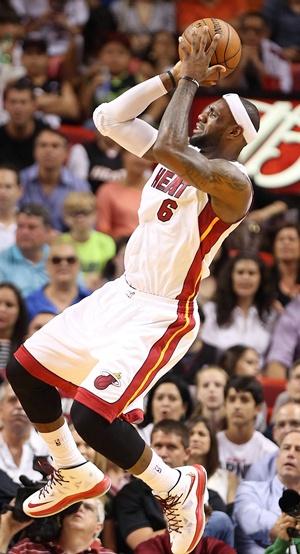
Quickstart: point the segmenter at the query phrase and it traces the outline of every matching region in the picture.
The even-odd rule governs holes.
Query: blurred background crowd
[[[198,338],[179,364],[150,391],[145,408],[145,418],[138,431],[171,467],[201,462],[208,471],[209,502],[204,536],[193,554],[237,554],[285,553],[292,534],[299,553],[298,519],[281,511],[278,502],[286,488],[300,493],[300,145],[300,0],[24,0],[0,0],[0,506],[4,512],[1,517],[0,553],[50,552],[74,554],[87,551],[121,554],[171,553],[165,521],[157,502],[144,482],[131,477],[89,448],[76,436],[80,450],[109,474],[114,486],[104,499],[91,499],[62,514],[38,523],[27,520],[21,509],[22,499],[49,471],[47,453],[6,380],[6,365],[20,343],[61,311],[124,272],[124,247],[138,223],[138,210],[142,189],[153,169],[151,164],[125,151],[95,130],[91,116],[98,103],[109,101],[141,81],[172,68],[178,58],[178,37],[191,22],[202,17],[219,17],[231,23],[239,33],[243,45],[241,61],[236,71],[214,88],[199,88],[191,117],[191,131],[195,114],[213,98],[231,90],[254,100],[262,114],[261,141],[256,150],[249,146],[241,156],[252,178],[255,196],[250,212],[235,232],[226,240],[213,263],[210,276],[201,284],[198,300],[201,325]],[[141,117],[157,128],[171,95],[156,100]],[[63,397],[64,412],[69,421],[71,399]]]

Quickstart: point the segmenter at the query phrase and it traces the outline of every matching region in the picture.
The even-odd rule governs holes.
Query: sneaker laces
[[[60,469],[57,469],[53,468],[53,472],[51,473],[49,478],[47,482],[40,491],[39,494],[39,498],[44,497],[45,497],[47,493],[48,495],[50,492],[56,484],[60,485],[63,483],[67,483],[70,481],[65,479],[64,479],[62,474],[61,473]]]
[[[165,499],[155,495],[154,496],[160,504],[165,515],[167,519],[168,527],[169,532],[180,532],[183,527],[182,519],[179,510],[179,505],[181,504],[181,500],[182,494],[180,495],[168,495]]]

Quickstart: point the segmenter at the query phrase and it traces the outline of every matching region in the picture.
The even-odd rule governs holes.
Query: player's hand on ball
[[[180,37],[179,44],[179,55],[181,59],[181,65],[180,70],[181,76],[187,75],[197,80],[198,82],[207,86],[211,86],[217,84],[221,74],[226,71],[225,67],[221,65],[216,65],[209,67],[210,62],[219,41],[220,35],[216,34],[213,38],[210,45],[207,48],[208,36],[208,27],[204,26],[200,31],[195,29],[192,34],[191,43],[188,43],[185,37]]]

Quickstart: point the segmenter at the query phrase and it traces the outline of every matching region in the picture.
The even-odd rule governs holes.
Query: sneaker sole
[[[111,481],[109,477],[105,476],[103,480],[92,488],[86,491],[72,495],[64,497],[57,503],[45,509],[34,512],[30,511],[30,508],[23,506],[23,510],[29,517],[36,518],[55,515],[63,510],[76,503],[92,497],[104,495],[110,489],[111,485]]]
[[[195,533],[194,538],[187,551],[186,550],[186,554],[190,554],[194,549],[202,537],[205,525],[204,501],[204,494],[205,492],[207,479],[205,470],[199,465],[192,465],[197,470],[198,478],[197,488],[196,491],[197,501],[196,517],[197,525]]]

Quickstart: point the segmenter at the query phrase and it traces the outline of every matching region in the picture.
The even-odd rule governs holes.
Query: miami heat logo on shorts
[[[107,388],[111,385],[115,386],[120,387],[120,383],[121,373],[111,373],[107,371],[102,371],[100,375],[94,380],[94,384],[95,388],[99,390],[103,390]]]

